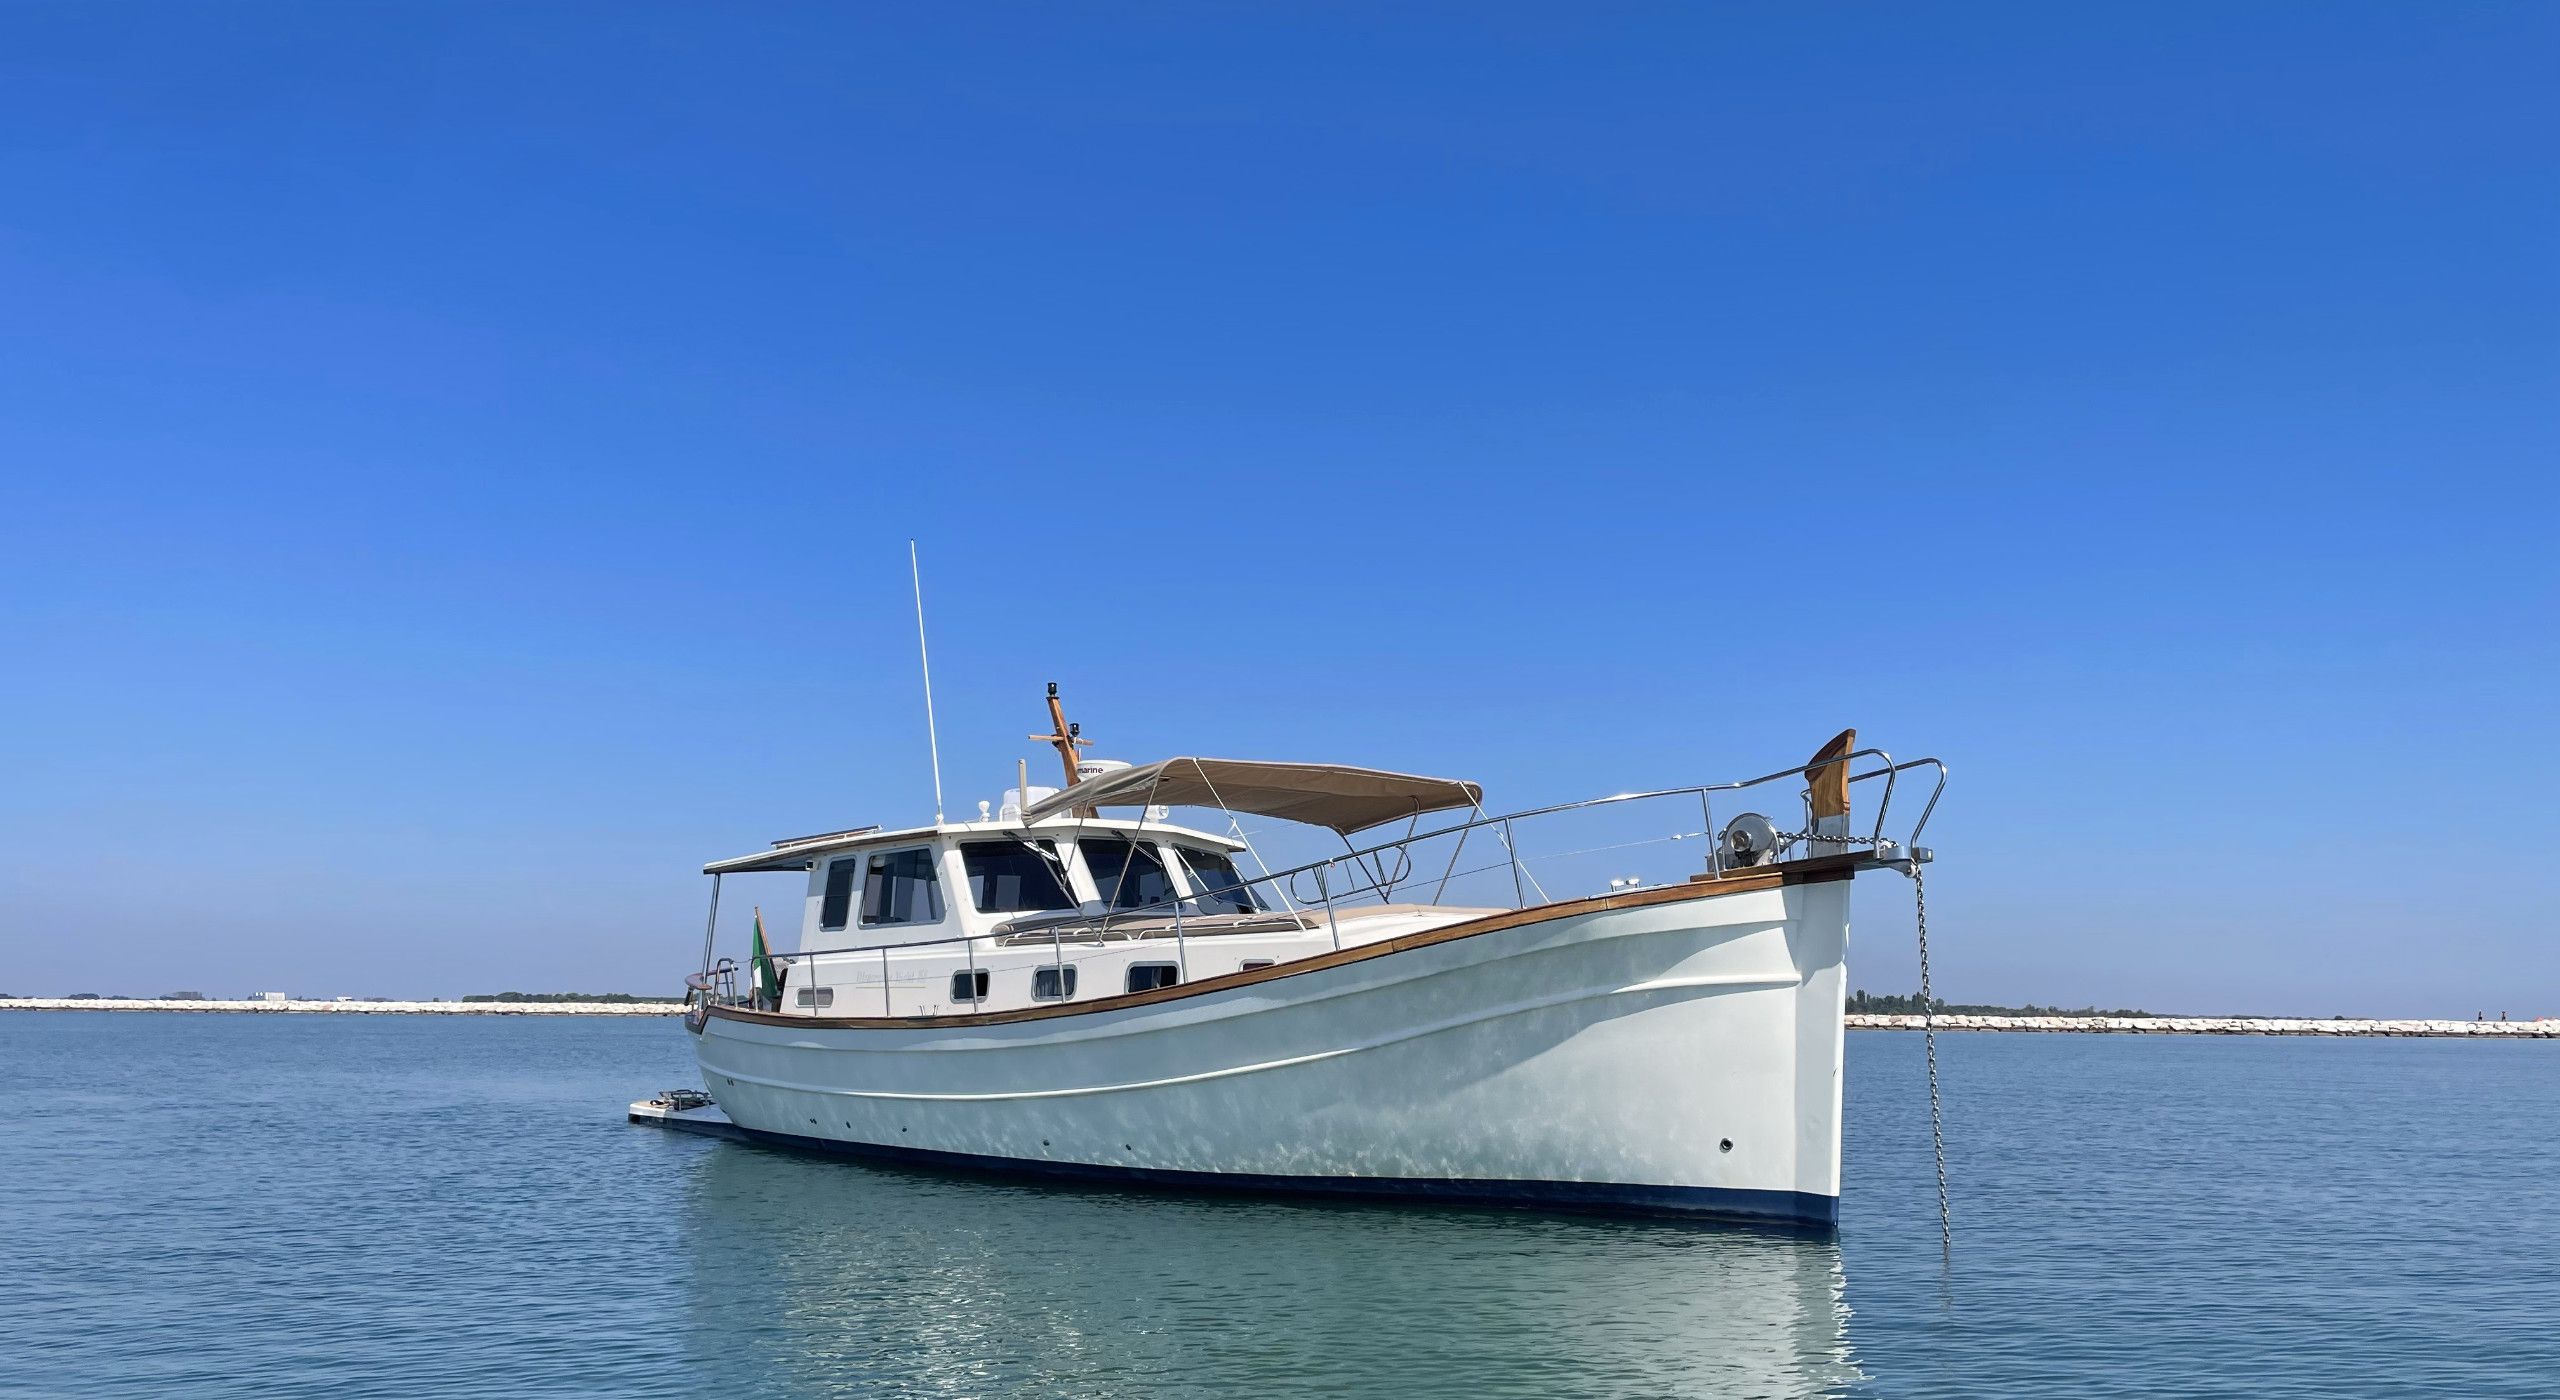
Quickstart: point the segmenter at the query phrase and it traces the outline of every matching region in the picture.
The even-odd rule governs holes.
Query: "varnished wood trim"
[[[1854,852],[1735,872],[1721,878],[1645,888],[1509,911],[1360,946],[1160,988],[1093,999],[981,1013],[895,1017],[842,1017],[797,1015],[728,1006],[712,1006],[709,1014],[721,1019],[773,1026],[827,1029],[909,1029],[983,1026],[1104,1012],[1197,996],[1340,966],[1520,926],[1600,912],[1692,901],[1791,885],[1843,880],[1876,863],[1869,853]]]
[[[1806,775],[1809,791],[1809,814],[1817,822],[1825,818],[1846,815],[1850,809],[1850,766],[1848,757],[1856,747],[1856,729],[1850,728],[1839,733],[1809,760]]]

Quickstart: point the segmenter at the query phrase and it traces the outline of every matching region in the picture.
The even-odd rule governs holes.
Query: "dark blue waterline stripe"
[[[1207,1172],[1009,1158],[828,1139],[740,1128],[735,1131],[752,1142],[904,1166],[1142,1186],[1163,1189],[1270,1195],[1314,1195],[1369,1199],[1424,1200],[1442,1204],[1677,1216],[1825,1229],[1836,1228],[1838,1201],[1834,1196],[1788,1191],[1562,1181],[1298,1176]]]

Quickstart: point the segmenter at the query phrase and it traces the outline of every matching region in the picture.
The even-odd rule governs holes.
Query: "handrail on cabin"
[[[1733,782],[1623,793],[1490,816],[1382,842],[1221,888],[1248,889],[1284,881],[1394,849],[1405,857],[1399,868],[1410,872],[1410,847],[1422,842],[1492,826],[1508,830],[1512,823],[1530,818],[1633,802],[1675,797],[1697,797],[1708,816],[1708,837],[1714,836],[1710,794],[1739,791],[1863,758],[1880,759],[1883,765],[1849,777],[1851,785],[1882,777],[1886,783],[1869,836],[1861,839],[1882,851],[1894,845],[1882,837],[1899,773],[1918,768],[1935,768],[1937,777],[1927,804],[1899,846],[1915,850],[1947,783],[1948,765],[1933,756],[1896,763],[1886,751],[1868,747],[1834,758],[1822,758],[1753,778]],[[767,953],[769,960],[784,967],[801,960],[850,953],[886,955],[895,950],[962,944],[1038,929],[1012,930],[1009,924],[987,933],[950,935],[905,942]],[[1045,926],[1054,939],[1076,926],[1078,943],[1104,941],[1115,920],[1172,914],[1178,927],[1182,906],[1201,897],[1197,894],[1106,911],[1090,929],[1072,924],[1069,911],[1057,911],[1061,921]],[[728,977],[716,979],[714,967],[686,978],[688,989],[719,996],[713,982],[735,983],[735,964],[731,960]],[[1353,896],[1382,890],[1375,881],[1343,891]],[[1720,845],[1711,847],[1711,868],[1722,873]],[[1336,901],[1326,884],[1327,917]],[[1524,859],[1510,850],[1510,864]]]

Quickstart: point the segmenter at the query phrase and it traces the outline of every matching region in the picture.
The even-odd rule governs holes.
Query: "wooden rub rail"
[[[2560,1019],[2514,1021],[2188,1017],[1995,1016],[1951,1014],[1934,1017],[1935,1028],[1946,1031],[2328,1036],[2387,1037],[2492,1037],[2560,1040]],[[1916,1015],[1850,1015],[1845,1018],[1850,1029],[1885,1030],[1920,1030],[1924,1019]]]

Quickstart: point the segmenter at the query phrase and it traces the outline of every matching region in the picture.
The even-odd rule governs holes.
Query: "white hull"
[[[1191,1186],[1332,1191],[1673,1211],[1827,1224],[1837,1217],[1848,869],[1836,869],[1751,889],[1657,889],[1507,915],[1396,951],[1371,949],[1128,1005],[1064,1014],[848,1024],[826,1018],[714,1010],[697,1039],[706,1087],[738,1127],[758,1137],[859,1154]]]

